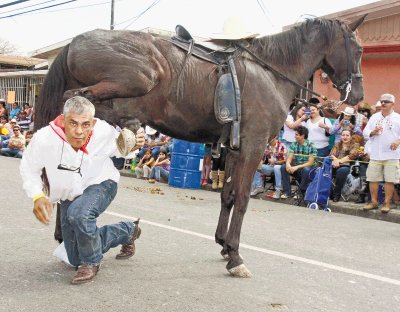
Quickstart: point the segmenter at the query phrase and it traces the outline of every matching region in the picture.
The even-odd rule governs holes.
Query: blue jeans
[[[121,244],[126,244],[132,236],[135,225],[131,222],[121,222],[117,224],[106,225],[98,228],[96,224],[96,219],[100,214],[104,212],[114,198],[117,192],[117,183],[111,180],[106,180],[100,184],[92,185],[86,188],[83,193],[72,201],[61,201],[61,225],[63,238],[69,261],[74,266],[78,266],[82,264],[95,265],[100,264],[104,254],[111,248],[116,247]]]
[[[276,165],[272,166],[272,165],[263,164],[261,168],[261,172],[257,171],[256,172],[253,179],[252,186],[252,190],[259,187],[263,187],[264,183],[263,184],[262,174],[266,175],[267,176],[271,176],[273,172],[274,173],[275,179],[275,189],[282,189],[281,167],[281,165]]]
[[[300,181],[300,189],[304,194],[310,182],[309,176],[310,170],[311,172],[312,167],[304,167],[306,168],[299,169],[294,172],[293,175],[296,179],[296,180]],[[281,169],[283,190],[283,192],[290,197],[291,193],[290,179],[290,175],[286,170],[286,164],[285,164],[281,166]]]
[[[333,174],[336,178],[335,180],[335,184],[336,184],[333,190],[333,196],[335,197],[339,197],[341,194],[342,189],[346,181],[347,177],[350,172],[350,167],[348,166],[342,166],[338,168],[333,168]]]
[[[5,156],[10,157],[22,158],[23,151],[19,150],[20,149],[8,148],[2,148],[1,151],[1,155]]]
[[[167,182],[169,178],[169,171],[168,171],[160,166],[156,166],[152,168],[150,174],[150,179],[154,179],[158,181],[160,181],[160,178],[164,178]]]

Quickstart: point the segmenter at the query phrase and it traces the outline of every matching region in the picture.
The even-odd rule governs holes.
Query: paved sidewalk
[[[389,213],[382,213],[377,209],[370,211],[365,211],[361,208],[365,205],[363,204],[356,204],[351,201],[346,202],[342,200],[338,202],[329,201],[329,208],[335,213],[339,213],[351,215],[368,218],[380,220],[397,223],[400,223],[400,206],[395,207],[395,205],[391,206],[395,209],[391,209]],[[289,200],[281,199],[277,200],[266,196],[268,193],[263,193],[251,198],[257,198],[263,200],[277,202],[284,204],[291,204]],[[135,178],[134,174],[132,174],[130,170],[126,169],[120,171],[121,175],[130,177]],[[212,191],[211,186],[207,185],[206,187],[202,187],[203,190]]]

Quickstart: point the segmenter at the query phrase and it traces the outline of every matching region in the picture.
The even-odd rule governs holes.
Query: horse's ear
[[[369,14],[366,14],[364,15],[358,19],[353,22],[349,24],[349,28],[354,32],[364,21],[366,17]]]

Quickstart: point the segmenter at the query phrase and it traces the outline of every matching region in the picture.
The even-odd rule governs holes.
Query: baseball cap
[[[17,123],[17,120],[14,118],[10,120],[10,122],[14,122]]]
[[[390,94],[382,94],[380,98],[380,101],[385,101],[393,103],[395,102],[395,98],[394,95]]]

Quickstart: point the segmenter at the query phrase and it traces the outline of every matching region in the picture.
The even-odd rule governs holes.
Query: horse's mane
[[[309,19],[302,23],[288,30],[278,34],[258,38],[253,40],[251,49],[258,55],[268,62],[285,66],[286,65],[296,65],[300,58],[308,34],[312,28],[317,27],[323,41],[323,44],[328,44],[331,42],[336,30],[342,25],[343,21],[318,18],[313,19]]]

